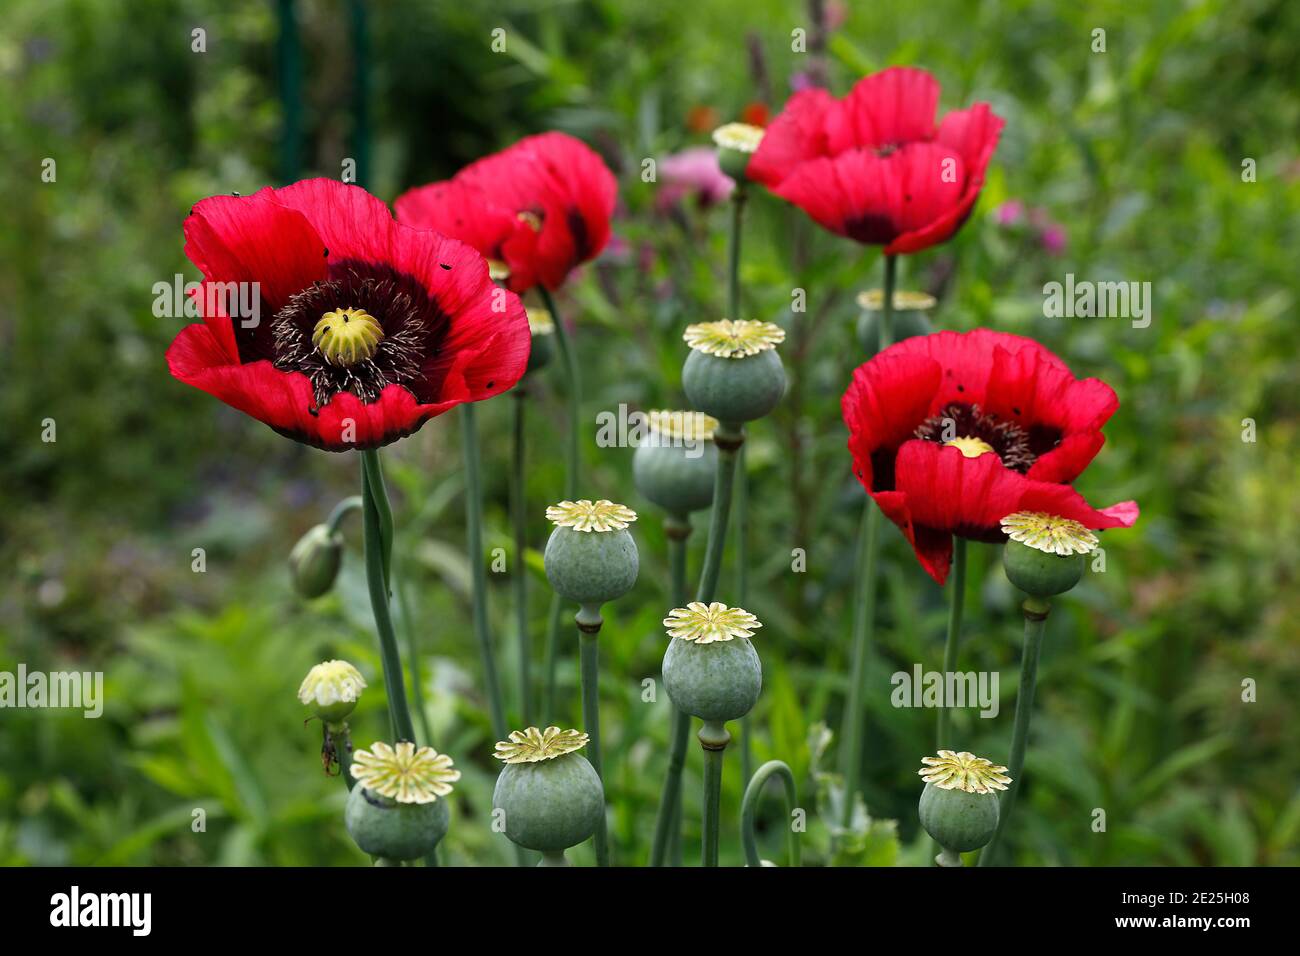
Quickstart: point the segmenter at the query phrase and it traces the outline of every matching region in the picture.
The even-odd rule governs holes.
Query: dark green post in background
[[[279,178],[282,185],[294,182],[300,178],[302,117],[301,48],[296,13],[295,0],[278,0],[277,10],[279,23],[278,49],[277,53],[280,91],[283,113],[280,149]]]
[[[353,46],[353,144],[357,183],[367,188],[371,181],[371,132],[369,103],[371,78],[366,0],[350,0],[350,10]]]

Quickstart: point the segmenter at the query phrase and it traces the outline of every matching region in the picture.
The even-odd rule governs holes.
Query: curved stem
[[[507,726],[487,614],[486,583],[482,537],[482,497],[479,443],[475,409],[472,403],[462,405],[462,429],[466,475],[466,508],[469,555],[472,575],[473,623],[481,654],[485,683],[490,705],[493,732],[500,741],[506,738]]]
[[[878,570],[878,557],[881,514],[869,494],[864,505],[855,570],[856,596],[853,625],[851,681],[842,730],[841,763],[844,775],[843,805],[841,811],[841,825],[847,829],[852,821],[853,806],[861,775],[866,672],[874,631]],[[897,259],[886,255],[880,337],[882,350],[892,343],[891,323]]]
[[[797,867],[801,865],[800,845],[797,834],[789,817],[793,816],[798,804],[796,780],[790,767],[781,760],[773,760],[762,764],[750,779],[743,796],[741,815],[741,833],[747,866],[759,868],[762,864],[758,851],[754,828],[758,805],[765,784],[772,775],[779,776],[784,787],[788,812],[786,823],[789,850],[790,866]]]
[[[531,656],[527,600],[527,574],[525,558],[527,521],[525,475],[525,423],[527,394],[521,384],[514,389],[513,416],[512,466],[510,492],[514,542],[514,574],[513,578],[517,641],[520,720],[526,726],[531,725]]]
[[[1041,643],[1046,620],[1050,609],[1050,602],[1045,599],[1030,597],[1023,602],[1024,622],[1024,644],[1010,756],[1008,762],[1008,774],[1013,781],[1001,798],[999,820],[993,837],[981,853],[978,866],[986,866],[991,864],[1023,783],[1022,774],[1033,702]]]
[[[580,482],[580,420],[581,386],[580,373],[575,351],[549,290],[539,284],[537,288],[546,308],[550,312],[555,329],[554,333],[561,359],[558,365],[567,381],[568,391],[567,399],[568,431],[566,438],[566,457],[565,498],[576,499]],[[546,684],[545,713],[548,720],[556,720],[557,696],[557,668],[562,608],[561,600],[558,594],[553,596],[548,617],[546,637]]]
[[[340,500],[331,511],[325,522],[328,531],[332,534],[338,531],[345,517],[353,511],[362,510],[364,502],[361,495],[353,495]]]
[[[706,721],[698,735],[704,754],[703,840],[702,865],[706,867],[717,867],[719,858],[721,782],[725,749],[730,740],[730,734],[722,723]]]
[[[403,670],[390,612],[388,576],[391,559],[392,521],[377,450],[371,449],[361,451],[363,493],[364,545],[368,587],[379,640],[385,687],[388,700],[390,721],[394,740],[416,740],[407,704]]]
[[[943,667],[945,686],[948,679],[947,675],[955,672],[961,632],[966,584],[967,540],[958,536],[954,543],[953,572],[950,584],[950,606]],[[953,749],[949,746],[950,702],[941,702],[938,717],[936,740],[936,749]]]
[[[597,606],[583,604],[575,618],[580,632],[580,653],[582,694],[583,728],[589,737],[588,756],[593,767],[603,783],[603,766],[600,735],[598,665],[598,636],[603,622]],[[604,867],[609,865],[607,827],[604,811],[595,833],[595,847],[598,866]]]

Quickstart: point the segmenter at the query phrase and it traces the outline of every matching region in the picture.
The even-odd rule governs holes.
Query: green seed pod
[[[1086,560],[1083,554],[1062,555],[1047,553],[1014,540],[1009,540],[1004,547],[1003,562],[1006,574],[1011,583],[1027,594],[1038,597],[1049,597],[1069,591],[1078,583],[1082,576]]]
[[[633,457],[633,478],[638,491],[648,499],[672,515],[682,516],[711,506],[718,455],[712,436],[718,422],[709,416],[695,412],[672,412],[656,410],[648,413],[650,424],[646,438],[638,445]]]
[[[683,368],[683,388],[692,405],[725,423],[743,423],[764,417],[774,409],[784,395],[786,378],[780,356],[772,349],[741,358],[724,358],[693,350],[688,356]]]
[[[604,815],[604,795],[601,780],[585,757],[575,751],[535,762],[510,763],[503,767],[494,790],[493,807],[502,811],[506,836],[519,846],[543,852],[561,851],[585,841],[594,834]]]
[[[423,857],[432,852],[448,831],[450,816],[447,801],[439,799],[429,803],[402,803],[374,794],[358,784],[350,791],[345,812],[345,826],[352,839],[365,853],[394,860],[411,860]]]
[[[531,350],[526,369],[526,373],[542,368],[551,362],[555,353],[553,320],[549,312],[543,309],[527,309],[527,315],[531,333]]]
[[[932,334],[933,326],[927,315],[920,311],[895,312],[891,319],[891,341],[897,342],[907,338]],[[867,355],[872,355],[880,351],[880,312],[864,311],[859,314],[857,329],[859,339]]]
[[[716,145],[719,165],[724,174],[736,181],[738,188],[742,187],[746,180],[746,168],[753,154],[757,149],[765,132],[763,128],[749,124],[736,122],[726,124],[713,132],[713,138]]]
[[[704,720],[722,723],[741,718],[751,710],[757,701],[762,685],[761,663],[752,642],[745,637],[732,640],[705,644],[675,639],[671,641],[663,659],[662,672],[665,688],[673,702],[681,711]]]
[[[939,750],[937,756],[922,758],[923,767],[918,773],[926,784],[919,801],[919,817],[923,827],[949,854],[972,851],[987,844],[996,830],[999,816],[999,791],[1005,791],[1012,779],[1004,774],[1007,768],[965,751]],[[945,865],[960,865],[958,861]]]
[[[1003,551],[1003,562],[1007,577],[1014,585],[1031,596],[1045,598],[1066,592],[1075,586],[1082,576],[1087,555],[1098,546],[1098,537],[1080,522],[1043,512],[1014,512],[1001,519],[1001,530],[1010,537]]]
[[[749,639],[761,624],[754,615],[741,608],[730,608],[719,602],[706,605],[702,602],[693,602],[685,608],[675,608],[663,622],[671,639],[662,662],[662,674],[665,688],[677,709],[708,722],[722,723],[742,717],[754,707],[762,686],[761,664],[757,652]]]
[[[785,336],[785,331],[775,324],[757,321],[724,319],[719,321],[695,324],[687,328],[683,339],[692,347],[683,368],[683,387],[692,406],[728,425],[739,425],[765,416],[780,402],[786,386],[786,376],[776,346]]]
[[[547,509],[547,517],[557,525],[546,545],[544,556],[545,571],[552,588],[563,597],[578,604],[596,606],[616,599],[629,591],[636,582],[639,566],[637,546],[626,527],[637,515],[630,509],[603,499],[594,503],[585,499],[575,502],[561,502]]]
[[[331,589],[339,571],[342,557],[343,539],[339,531],[331,532],[325,524],[318,524],[307,531],[294,546],[289,557],[289,563],[293,585],[300,595],[308,599],[319,597]]]
[[[973,793],[958,789],[944,790],[927,783],[922,793],[919,803],[920,822],[929,835],[942,847],[958,853],[979,849],[987,844],[996,830],[999,814],[999,800],[996,793]]]

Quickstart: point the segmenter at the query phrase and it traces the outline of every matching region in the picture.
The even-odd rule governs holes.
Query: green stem
[[[730,735],[723,723],[706,720],[698,735],[704,754],[703,842],[702,863],[703,867],[717,867],[719,859],[721,783],[725,749],[730,740]]]
[[[333,724],[327,724],[325,729],[329,742],[339,766],[340,775],[344,781],[349,793],[353,788],[355,781],[350,772],[350,768],[353,762],[350,729],[346,721]]]
[[[728,278],[728,313],[726,317],[734,321],[740,319],[739,284],[739,267],[741,246],[743,213],[747,194],[746,184],[740,181],[732,194],[732,212],[729,251]]]
[[[331,535],[337,532],[346,516],[353,511],[360,511],[363,507],[363,498],[359,495],[354,495],[343,499],[338,502],[327,517],[325,524]]]
[[[525,473],[525,426],[527,394],[522,384],[514,389],[511,498],[511,509],[514,537],[514,589],[517,641],[520,720],[526,726],[531,726],[531,656],[527,600],[527,572],[525,560],[527,522]]]
[[[661,800],[655,825],[650,866],[655,867],[664,866],[671,842],[680,845],[681,801],[681,782],[691,725],[690,717],[680,711],[670,701],[671,713],[671,738],[669,762],[661,796]]]
[[[551,599],[548,615],[547,634],[544,665],[545,673],[545,695],[543,712],[547,722],[556,723],[560,721],[557,711],[558,707],[558,668],[560,623],[563,607],[562,599],[558,593],[554,593]]]
[[[508,731],[487,614],[486,581],[482,536],[482,496],[479,442],[475,410],[472,402],[462,405],[462,425],[466,478],[466,509],[468,536],[468,549],[472,573],[473,625],[480,649],[485,682],[491,711],[492,729],[498,740],[504,740]]]
[[[415,741],[415,734],[407,705],[403,669],[391,618],[388,577],[391,560],[392,520],[377,449],[361,451],[364,507],[364,546],[368,587],[379,640],[384,680],[388,700],[390,721],[394,740]]]
[[[743,796],[741,816],[741,833],[747,866],[760,867],[762,863],[758,850],[754,829],[758,806],[766,781],[774,775],[779,776],[785,791],[787,810],[786,827],[788,835],[790,866],[798,868],[801,864],[800,841],[791,819],[798,805],[797,788],[793,772],[783,761],[773,760],[763,764],[750,779]]]
[[[670,700],[670,747],[669,770],[656,820],[651,866],[680,865],[682,815],[681,810],[682,770],[688,743],[690,717],[680,712]],[[665,517],[665,530],[668,543],[671,573],[671,599],[673,607],[683,607],[689,600],[687,588],[687,540],[692,530],[689,517],[669,515]]]
[[[1024,644],[1008,772],[1012,782],[1001,798],[998,824],[992,839],[980,854],[978,866],[987,866],[991,864],[1023,783],[1022,774],[1036,683],[1038,664],[1044,627],[1050,608],[1050,602],[1045,599],[1030,597],[1023,602],[1024,622]]]
[[[958,536],[954,542],[953,572],[950,584],[950,604],[947,634],[945,645],[943,670],[946,683],[947,675],[955,672],[961,632],[966,584],[967,540]],[[949,702],[944,702],[939,709],[936,740],[936,749],[954,749],[949,739],[950,719]]]
[[[561,361],[558,366],[567,380],[567,408],[569,424],[566,440],[566,456],[565,497],[576,500],[580,481],[580,426],[581,380],[575,352],[549,290],[539,284],[537,288],[546,308],[551,314]],[[545,713],[548,720],[556,720],[557,699],[558,661],[562,608],[561,597],[556,593],[552,598],[548,618],[545,655],[546,679]]]
[[[418,717],[423,735],[423,743],[432,746],[433,738],[423,694],[423,682],[419,651],[413,616],[410,611],[410,606],[406,589],[399,584],[395,589],[398,609],[401,618],[411,676],[412,703]]]
[[[543,852],[540,860],[536,865],[539,867],[567,867],[571,866],[565,855],[564,850],[554,851]]]
[[[589,737],[588,757],[598,776],[604,781],[599,716],[598,637],[603,622],[597,605],[582,605],[575,619],[580,633],[580,656],[582,695],[583,728]],[[595,834],[595,847],[598,866],[604,867],[609,865],[608,840],[604,812]]]
[[[881,513],[869,494],[866,499],[859,535],[859,546],[856,557],[855,580],[856,596],[853,626],[851,681],[842,730],[841,764],[844,769],[844,787],[841,826],[846,829],[851,825],[854,800],[860,782],[862,761],[862,742],[867,664],[874,631],[877,588],[879,540]],[[886,255],[880,338],[882,350],[892,343],[891,322],[897,259]]]
[[[745,440],[745,430],[743,424],[719,423],[715,433],[715,440],[719,453],[706,553],[696,597],[697,601],[708,603],[712,601],[718,581],[725,545],[738,453]]]

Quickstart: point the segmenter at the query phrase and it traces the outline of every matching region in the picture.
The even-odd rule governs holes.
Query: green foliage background
[[[954,241],[907,261],[904,285],[941,291],[936,324],[960,330],[982,325],[1034,336],[1121,395],[1106,447],[1079,484],[1093,502],[1141,501],[1138,527],[1106,536],[1106,573],[1089,575],[1049,622],[1024,792],[1008,844],[1021,864],[1300,864],[1300,753],[1293,744],[1300,676],[1300,486],[1296,300],[1300,7],[1281,0],[1154,0],[1150,3],[932,2],[854,5],[819,57],[835,92],[888,63],[924,65],[942,80],[944,111],[986,98],[1008,122],[978,211]],[[337,592],[306,604],[290,590],[284,559],[297,536],[358,485],[358,461],[297,446],[169,377],[161,356],[183,320],[153,316],[153,283],[197,275],[182,254],[181,220],[197,198],[277,182],[283,168],[275,3],[186,0],[8,2],[0,45],[0,209],[0,412],[0,668],[103,670],[108,701],[98,721],[61,711],[0,711],[0,861],[10,864],[365,864],[342,830],[343,786],[319,772],[319,734],[293,696],[309,665],[335,655],[355,661],[373,682],[352,725],[359,746],[387,733],[356,529]],[[604,410],[678,405],[683,325],[722,314],[725,212],[687,206],[662,214],[639,163],[708,139],[686,122],[702,106],[726,121],[755,99],[777,107],[819,55],[791,53],[791,30],[813,26],[804,4],[774,0],[478,3],[394,0],[370,5],[371,188],[386,199],[535,130],[566,128],[600,148],[620,178],[619,246],[569,284],[560,303],[576,326],[587,386],[585,420]],[[824,789],[813,786],[823,720],[837,728],[847,682],[851,551],[863,494],[851,477],[838,399],[862,354],[853,337],[855,292],[880,283],[878,253],[822,233],[796,211],[761,195],[752,203],[742,276],[747,314],[783,323],[794,388],[779,412],[752,430],[751,608],[763,621],[764,696],[753,718],[753,759],[784,758],[797,772],[811,821],[805,860],[828,863]],[[410,601],[436,743],[464,769],[443,860],[453,864],[510,862],[509,846],[488,826],[495,761],[468,614],[458,430],[451,414],[386,453],[398,521],[398,570]],[[640,700],[662,654],[668,579],[661,522],[630,486],[630,451],[599,448],[586,436],[586,491],[638,507],[643,574],[636,591],[605,614],[603,705],[616,860],[645,861],[664,760],[668,704]],[[890,707],[890,672],[940,666],[945,599],[888,527],[883,615],[871,668],[866,795],[872,820],[834,863],[922,863],[915,770],[931,746],[934,712]],[[302,0],[304,173],[335,176],[356,147],[352,5],[342,0]],[[973,752],[1006,756],[1020,644],[1015,599],[991,548],[974,546],[962,668],[1001,671],[1003,707],[996,721],[956,716]],[[1153,283],[1154,323],[1140,330],[1119,319],[1044,319],[1041,286],[1065,276]],[[543,507],[562,490],[562,407],[549,379],[534,390],[528,487],[534,549],[545,542]],[[483,406],[490,548],[509,548],[506,503],[508,400]],[[1045,209],[1069,234],[1061,256],[995,224],[989,211],[1011,197]],[[515,687],[508,575],[492,575],[492,617],[508,688]],[[738,863],[739,757],[728,755],[722,861]],[[686,859],[696,858],[699,752],[686,771]],[[547,592],[536,551],[528,553],[538,659]],[[776,795],[762,836],[765,855],[784,860]],[[576,659],[561,665],[568,724],[577,721]],[[807,550],[807,573],[791,573],[791,548]],[[808,312],[791,314],[794,287],[807,290]],[[207,30],[207,52],[191,52],[193,28]],[[57,160],[57,182],[41,182],[44,158]],[[1106,29],[1106,53],[1091,52],[1093,29]],[[506,53],[489,48],[495,27],[506,30]],[[206,549],[206,572],[192,571],[192,549]],[[44,419],[56,421],[57,442],[40,441]],[[1257,182],[1243,182],[1242,159],[1256,161]],[[1092,832],[1094,807],[1106,810],[1106,832]],[[206,810],[206,832],[191,830],[194,808]]]

